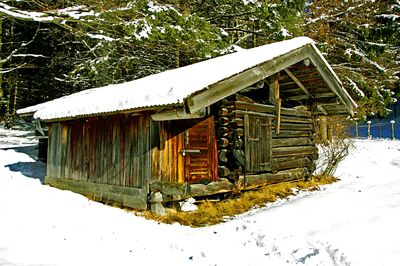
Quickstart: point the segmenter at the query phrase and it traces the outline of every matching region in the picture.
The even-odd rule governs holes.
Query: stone
[[[165,216],[166,214],[166,210],[162,204],[163,203],[155,203],[151,204],[151,212],[152,212],[160,216]]]
[[[150,198],[150,202],[155,203],[159,203],[163,202],[163,195],[159,192],[155,192],[153,193],[152,193]]]

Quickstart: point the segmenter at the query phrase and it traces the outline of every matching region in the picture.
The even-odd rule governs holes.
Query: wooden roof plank
[[[298,78],[287,68],[284,69],[285,71],[290,77],[299,87],[309,98],[313,98],[313,97],[306,87],[302,84]]]
[[[356,104],[345,90],[343,89],[342,84],[326,60],[322,55],[320,51],[318,50],[314,44],[310,44],[307,49],[309,50],[309,57],[313,63],[317,68],[322,77],[329,87],[338,97],[342,103],[344,105],[351,115],[354,115],[354,110],[357,106]]]
[[[219,101],[241,90],[286,68],[308,57],[307,45],[292,51],[279,57],[261,64],[234,76],[233,76],[211,86],[206,90],[200,92],[190,96],[187,100],[190,113],[194,113],[201,109]]]

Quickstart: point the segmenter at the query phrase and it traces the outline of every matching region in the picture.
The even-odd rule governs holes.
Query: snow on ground
[[[23,123],[19,121],[17,126],[13,130],[9,130],[5,129],[0,125],[0,149],[15,148],[20,148],[30,146],[34,146],[36,147],[38,142],[37,138],[34,133],[34,124]]]
[[[178,224],[168,225],[146,220],[132,213],[91,201],[84,197],[68,191],[62,191],[42,184],[44,173],[44,165],[17,149],[4,149],[10,140],[10,146],[15,147],[15,135],[23,136],[22,132],[5,131],[0,129],[0,198],[0,266],[29,265],[166,265],[336,265],[398,265],[400,258],[400,142],[387,140],[356,140],[354,149],[339,168],[337,174],[341,177],[341,181],[315,192],[301,192],[297,195],[236,217],[224,224],[196,229],[182,226]],[[31,142],[28,138],[20,143]]]

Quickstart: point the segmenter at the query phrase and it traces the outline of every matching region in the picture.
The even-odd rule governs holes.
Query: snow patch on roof
[[[174,105],[183,105],[185,99],[191,95],[202,90],[206,89],[210,86],[246,70],[277,57],[288,53],[299,48],[313,43],[312,39],[305,37],[300,37],[289,40],[275,43],[226,55],[187,66],[152,75],[133,81],[87,90],[48,102],[40,106],[33,117],[48,120],[108,113],[141,108],[150,107]]]

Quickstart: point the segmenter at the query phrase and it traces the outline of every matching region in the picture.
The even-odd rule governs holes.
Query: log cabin
[[[83,91],[18,111],[20,115],[31,114],[49,126],[46,183],[57,188],[70,190],[99,200],[117,202],[130,208],[147,209],[153,204],[174,202],[193,197],[204,197],[281,182],[307,178],[314,171],[317,152],[313,119],[317,116],[335,115],[339,114],[352,115],[356,105],[312,40],[306,37],[300,37],[245,50],[153,75],[132,81]]]

